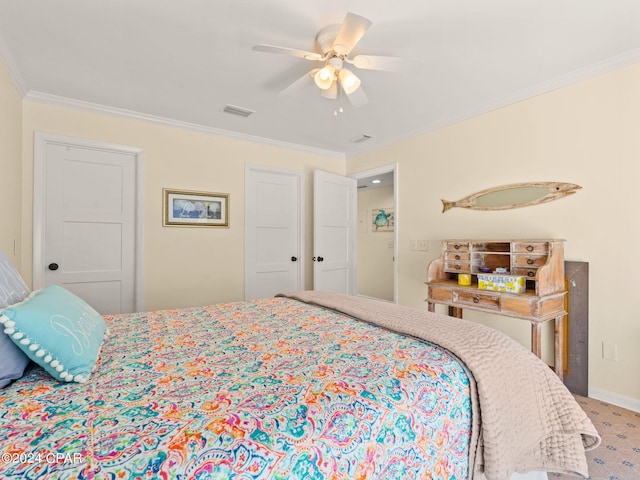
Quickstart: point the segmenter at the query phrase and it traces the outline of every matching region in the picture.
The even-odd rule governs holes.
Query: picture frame
[[[163,226],[195,226],[218,227],[229,227],[229,194],[223,193],[169,189],[163,189]]]
[[[395,225],[395,212],[393,207],[389,207],[385,208],[376,208],[372,209],[372,221],[371,226],[373,232],[393,232]]]

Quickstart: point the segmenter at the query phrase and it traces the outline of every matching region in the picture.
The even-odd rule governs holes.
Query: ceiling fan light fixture
[[[334,80],[331,85],[330,88],[321,91],[321,96],[325,98],[333,100],[337,99],[338,95],[337,81]]]
[[[314,76],[314,80],[316,84],[320,89],[325,90],[329,89],[334,81],[335,75],[335,70],[333,66],[329,65],[325,65],[325,67],[321,68]]]
[[[361,81],[354,73],[347,69],[342,69],[338,74],[339,79],[342,87],[346,94],[350,94],[356,91],[360,87]]]

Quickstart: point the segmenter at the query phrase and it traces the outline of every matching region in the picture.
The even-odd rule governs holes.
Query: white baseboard
[[[640,413],[640,400],[618,394],[604,390],[590,387],[588,391],[589,397],[599,400],[624,408]]]

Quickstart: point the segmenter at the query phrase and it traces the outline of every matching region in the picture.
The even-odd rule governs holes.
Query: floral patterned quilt
[[[107,316],[110,335],[103,346],[98,369],[87,384],[60,383],[35,366],[27,375],[0,392],[0,478],[5,479],[370,479],[467,479],[471,417],[469,380],[460,362],[443,348],[373,326],[329,310],[284,298],[271,298],[252,302],[229,303],[196,308]]]

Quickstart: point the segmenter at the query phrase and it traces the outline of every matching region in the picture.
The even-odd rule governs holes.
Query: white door
[[[321,291],[330,291],[350,294],[354,293],[355,281],[356,180],[327,172],[316,170],[314,174],[314,289]]]
[[[34,260],[34,282],[39,275],[44,285],[56,284],[63,286],[82,298],[102,314],[131,312],[135,310],[136,198],[136,163],[135,154],[103,150],[74,145],[44,142],[43,196],[43,211],[34,216],[34,229],[42,228],[35,225],[36,220],[42,222],[43,249],[38,266]]]
[[[245,300],[272,296],[281,292],[303,290],[302,225],[302,173],[294,171],[269,169],[248,165],[245,169]]]

